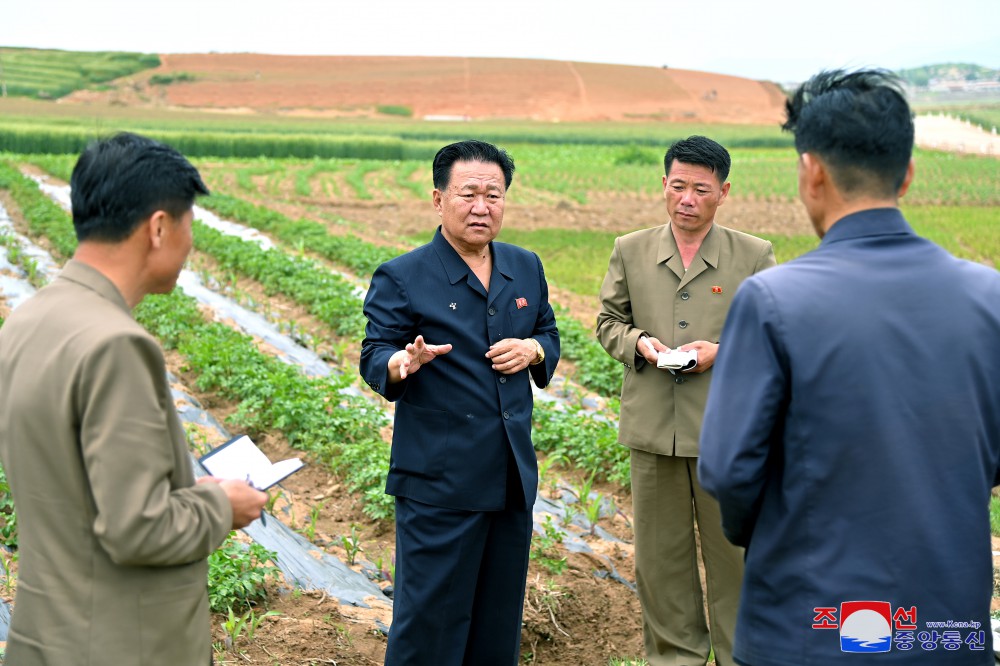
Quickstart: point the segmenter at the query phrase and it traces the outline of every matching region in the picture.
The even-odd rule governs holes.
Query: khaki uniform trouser
[[[722,533],[720,512],[717,502],[702,489],[697,479],[697,458],[660,455],[632,449],[631,454],[631,476],[634,519],[636,580],[642,609],[645,650],[650,666],[704,666],[713,647],[717,666],[733,666],[732,645],[743,573],[743,549],[730,544]],[[696,522],[706,573],[707,593],[704,597],[698,567],[695,534]],[[707,596],[708,624],[704,611]]]

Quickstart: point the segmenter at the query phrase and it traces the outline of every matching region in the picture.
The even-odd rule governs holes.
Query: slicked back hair
[[[449,186],[452,167],[457,162],[477,162],[490,163],[498,165],[503,173],[505,181],[505,189],[509,189],[512,181],[515,168],[513,160],[506,151],[486,142],[475,140],[467,140],[447,145],[440,149],[434,158],[432,171],[434,188],[443,192]]]
[[[720,185],[726,184],[731,166],[731,158],[729,152],[720,144],[706,137],[698,135],[694,135],[684,139],[675,141],[667,151],[664,157],[664,174],[669,175],[673,161],[709,168],[717,177]]]
[[[846,195],[896,196],[904,181],[914,146],[914,129],[913,116],[898,77],[889,71],[881,69],[867,69],[850,72],[843,70],[823,71],[804,83],[786,103],[787,120],[781,128],[794,133],[796,149],[800,155],[807,152],[816,154],[826,163],[836,186]]]
[[[196,168],[174,148],[140,135],[124,132],[89,144],[78,160],[71,175],[71,196],[73,223],[78,241],[121,242],[128,238],[139,224],[158,210],[163,210],[176,218],[183,216],[193,205],[196,196],[209,193]]]

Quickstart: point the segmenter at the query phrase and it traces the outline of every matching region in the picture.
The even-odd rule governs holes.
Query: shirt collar
[[[851,239],[873,236],[915,233],[898,208],[891,207],[869,209],[853,213],[839,219],[829,228],[821,241],[821,245]]]
[[[78,260],[70,259],[64,266],[57,279],[62,279],[70,281],[96,292],[102,297],[112,302],[126,312],[130,312],[125,299],[113,282],[97,269]]]
[[[454,284],[467,277],[472,270],[443,235],[439,224],[432,241],[432,245],[439,257],[447,274],[450,283]],[[497,247],[491,240],[489,247],[492,257],[493,269],[508,278],[513,277],[504,254],[496,251]]]

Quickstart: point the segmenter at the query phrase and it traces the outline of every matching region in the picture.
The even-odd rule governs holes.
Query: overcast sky
[[[783,82],[801,81],[822,68],[872,66],[894,69],[944,62],[969,62],[1000,69],[1000,0],[736,0],[511,0],[490,2],[463,0],[79,0],[5,0],[0,6],[0,45],[77,50],[117,50],[162,53],[243,52],[314,55],[418,55],[537,58],[685,68]]]

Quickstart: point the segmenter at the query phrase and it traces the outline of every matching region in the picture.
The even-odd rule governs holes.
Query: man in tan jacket
[[[267,496],[242,482],[208,479],[196,484],[184,434],[166,380],[163,355],[155,339],[133,320],[130,312],[147,294],[171,292],[192,245],[192,207],[195,196],[208,193],[196,169],[174,149],[133,134],[121,134],[87,147],[71,176],[73,219],[79,246],[59,277],[13,313],[0,329],[0,452],[19,516],[19,576],[6,654],[8,666],[184,666],[212,663],[206,559],[230,531],[258,517]]]
[[[714,224],[715,212],[729,193],[730,156],[723,146],[705,137],[693,136],[673,144],[665,155],[663,185],[669,223],[617,238],[601,291],[601,310],[597,322],[597,338],[611,356],[625,365],[618,440],[630,448],[635,538],[636,577],[643,614],[645,648],[650,666],[704,666],[713,647],[718,666],[730,666],[733,634],[742,575],[743,553],[723,537],[718,504],[699,487],[696,472],[700,429],[713,365],[728,307],[739,283],[748,276],[776,264],[770,242]],[[670,349],[697,351],[697,364],[685,370],[657,368],[658,355]],[[703,596],[696,555],[696,524],[706,573],[707,591]],[[703,612],[707,596],[708,625]]]

